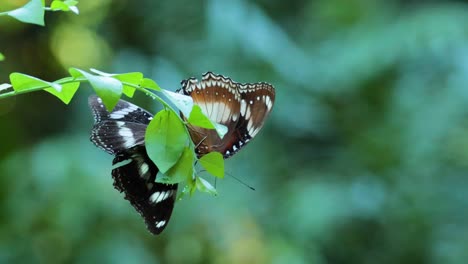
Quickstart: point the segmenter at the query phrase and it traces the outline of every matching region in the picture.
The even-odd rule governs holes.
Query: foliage
[[[45,25],[44,20],[44,14],[46,10],[59,11],[71,11],[78,15],[79,12],[76,6],[78,3],[78,1],[71,0],[59,1],[58,0],[52,1],[50,8],[44,8],[44,0],[32,0],[23,6],[8,12],[0,13],[0,15],[7,15],[20,21],[25,23],[29,23],[38,25],[43,26]]]
[[[165,176],[165,182],[178,183],[186,181],[189,186],[195,187],[200,185],[195,185],[191,180],[194,176],[193,167],[197,159],[194,153],[194,146],[186,129],[184,123],[175,111],[163,100],[158,96],[146,89],[161,91],[158,85],[152,80],[143,77],[142,73],[109,74],[96,70],[92,70],[99,75],[95,75],[73,67],[69,71],[71,76],[52,82],[48,82],[35,77],[19,73],[12,73],[10,77],[11,85],[14,91],[0,93],[0,99],[18,94],[44,90],[61,99],[65,104],[69,103],[83,81],[88,81],[98,95],[102,100],[108,111],[112,110],[119,100],[123,93],[131,98],[136,90],[141,91],[153,98],[159,100],[168,109],[158,112],[148,126],[145,139],[148,154]],[[210,172],[214,171],[216,176],[220,174],[219,168],[224,168],[224,159],[205,158],[199,163]],[[196,125],[201,120],[211,122],[201,111],[192,112],[189,108],[189,114],[195,122],[191,125]],[[165,94],[174,101],[181,101],[180,97],[185,97],[184,101],[191,101],[190,97],[168,92]],[[150,88],[142,87],[141,83],[148,84]],[[205,188],[198,189],[211,193],[213,192]],[[189,170],[180,168],[193,168]],[[189,151],[193,154],[185,154]],[[8,84],[3,87],[9,88]]]
[[[193,167],[198,158],[194,154],[194,147],[184,123],[175,111],[162,99],[149,90],[162,91],[155,81],[143,77],[143,73],[137,72],[118,74],[110,74],[95,69],[91,69],[96,75],[77,68],[69,68],[70,77],[66,77],[52,82],[45,81],[35,77],[20,73],[10,73],[10,84],[1,84],[2,89],[13,88],[13,91],[0,93],[0,99],[25,93],[44,90],[57,97],[65,104],[69,104],[79,87],[82,81],[88,81],[96,93],[102,100],[108,111],[112,111],[124,93],[127,97],[133,97],[135,91],[138,90],[161,102],[168,109],[160,111],[150,123],[145,138],[146,145],[149,157],[153,160],[163,174],[165,172],[164,182],[179,183],[186,181],[188,186],[193,189],[200,186],[199,190],[211,193],[213,192],[200,184],[196,185],[191,179],[195,177]],[[190,97],[167,91],[163,91],[167,97],[189,117],[188,123],[194,125],[200,124],[204,127],[215,129],[215,127],[207,117],[201,112],[199,107],[192,111],[193,103]],[[42,0],[32,0],[23,7],[4,13],[23,22],[41,25],[43,26],[44,6]],[[54,1],[51,5],[51,10],[69,11],[71,10],[78,14],[77,1],[70,1]],[[211,172],[213,167],[223,168],[224,159],[211,160],[212,164],[201,162],[202,166],[207,164]],[[217,176],[221,172],[216,171]],[[180,102],[189,102],[184,104]]]

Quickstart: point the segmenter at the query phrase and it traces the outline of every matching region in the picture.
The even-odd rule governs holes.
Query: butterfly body
[[[101,99],[93,95],[89,99],[89,105],[92,110],[95,120],[90,139],[98,147],[110,154],[114,155],[112,175],[114,182],[114,187],[119,191],[124,193],[125,197],[144,219],[149,231],[154,234],[160,234],[168,224],[173,210],[178,188],[178,184],[163,184],[156,181],[159,169],[147,155],[144,140],[147,127],[154,115],[143,109],[123,100],[119,101],[111,113],[107,111]],[[213,130],[187,125],[191,138],[195,145],[198,157],[214,151],[222,153],[225,158],[232,156],[244,146],[256,135],[263,125],[265,119],[271,111],[275,97],[274,87],[266,83],[248,84],[237,83],[226,77],[207,72],[200,82],[194,78],[182,81],[182,87],[178,92],[192,97],[195,104],[199,105],[203,113],[214,122],[224,125],[229,129],[222,138]]]

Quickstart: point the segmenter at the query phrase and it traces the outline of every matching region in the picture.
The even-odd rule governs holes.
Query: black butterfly
[[[121,99],[111,113],[107,111],[101,99],[96,96],[90,96],[89,101],[95,120],[90,139],[97,146],[110,154],[114,155],[112,175],[116,189],[124,193],[126,198],[143,217],[150,232],[157,235],[163,231],[170,219],[177,193],[178,184],[166,184],[155,182],[159,170],[146,153],[144,138],[146,129],[153,116],[145,110]],[[225,125],[228,129],[226,134],[221,140],[216,131],[188,125],[191,138],[197,147],[196,152],[199,157],[213,151],[221,152],[227,158],[233,155],[249,142],[260,130],[266,118],[271,111],[275,100],[275,92],[273,87],[267,83],[245,84],[237,83],[226,77],[207,72],[200,82],[194,78],[182,81],[182,87],[178,92],[192,97],[194,101],[212,121]]]

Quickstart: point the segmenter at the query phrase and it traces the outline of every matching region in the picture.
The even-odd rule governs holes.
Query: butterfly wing
[[[188,125],[192,140],[197,146],[196,151],[199,156],[206,154],[213,151],[224,153],[226,148],[224,138],[231,138],[235,130],[239,115],[240,106],[238,102],[240,98],[236,91],[236,85],[229,79],[224,78],[223,76],[207,73],[203,77],[201,82],[194,78],[182,81],[182,88],[178,92],[186,95],[191,96],[195,104],[199,106],[204,114],[212,121],[223,125],[227,127],[227,132],[222,140],[214,129],[206,129],[190,125]]]
[[[107,111],[101,99],[96,96],[90,96],[88,101],[89,105],[92,110],[95,120],[95,124],[92,130],[90,139],[96,146],[113,155],[118,153],[134,146],[144,144],[144,139],[146,128],[153,116],[148,112],[137,106],[123,100],[119,100],[119,101],[111,113]]]
[[[162,232],[166,226],[171,216],[173,210],[178,184],[164,184],[155,182],[159,170],[147,155],[144,143],[144,138],[147,126],[153,117],[150,113],[128,102],[120,100],[112,112],[108,112],[99,97],[95,96],[91,96],[88,101],[94,115],[95,123],[91,133],[91,141],[98,147],[115,156],[113,163],[112,175],[114,182],[114,187],[119,191],[124,193],[125,197],[140,214],[145,220],[148,230],[154,234],[158,234]]]
[[[156,176],[159,170],[147,155],[144,146],[138,146],[118,154],[113,161],[114,168],[112,174],[114,181],[114,187],[125,194],[125,199],[127,199],[145,220],[148,230],[154,234],[159,234],[163,231],[170,219],[176,198],[177,190],[177,184],[165,184],[155,182]]]
[[[153,117],[153,115],[147,111],[133,104],[123,100],[119,100],[112,112],[108,112],[103,103],[101,98],[95,95],[91,95],[88,100],[89,105],[93,113],[95,123],[99,123],[103,121],[107,121],[111,120],[116,121],[122,121],[135,123],[146,124],[147,126]]]
[[[147,125],[136,123],[127,122],[121,121],[105,121],[95,124],[92,130],[90,140],[98,147],[102,149],[110,154],[114,155],[125,150],[134,146],[144,144],[144,138]]]
[[[238,89],[241,96],[240,105],[240,116],[235,129],[236,132],[234,136],[230,138],[230,145],[232,150],[230,154],[231,156],[236,153],[239,149],[247,144],[251,139],[255,137],[263,126],[266,119],[270,113],[274,104],[275,96],[275,90],[270,84],[264,83],[257,83],[255,84],[240,84]]]

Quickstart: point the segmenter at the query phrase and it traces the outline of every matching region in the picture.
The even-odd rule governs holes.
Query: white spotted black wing
[[[143,109],[126,101],[120,100],[112,112],[108,112],[104,106],[101,99],[96,96],[91,96],[88,101],[93,113],[95,120],[95,124],[92,130],[90,140],[98,147],[115,156],[113,163],[112,175],[114,182],[114,187],[125,194],[125,197],[140,214],[145,220],[148,230],[154,234],[159,234],[163,231],[170,219],[173,210],[178,184],[164,184],[155,182],[159,170],[147,155],[144,140],[145,133],[147,126],[152,119],[152,115]]]
[[[126,101],[120,100],[114,108],[112,112],[108,112],[99,97],[93,95],[89,97],[88,103],[93,112],[95,124],[92,130],[90,139],[96,146],[113,155],[134,146],[144,144],[144,139],[146,128],[153,116],[150,113],[139,107]]]
[[[152,161],[148,157],[144,146],[137,146],[126,151],[117,154],[113,161],[115,169],[111,170],[114,181],[114,187],[125,194],[125,199],[127,199],[145,220],[148,230],[154,234],[158,234],[162,232],[168,223],[172,213],[177,193],[177,184],[165,184],[155,182],[158,169]]]

